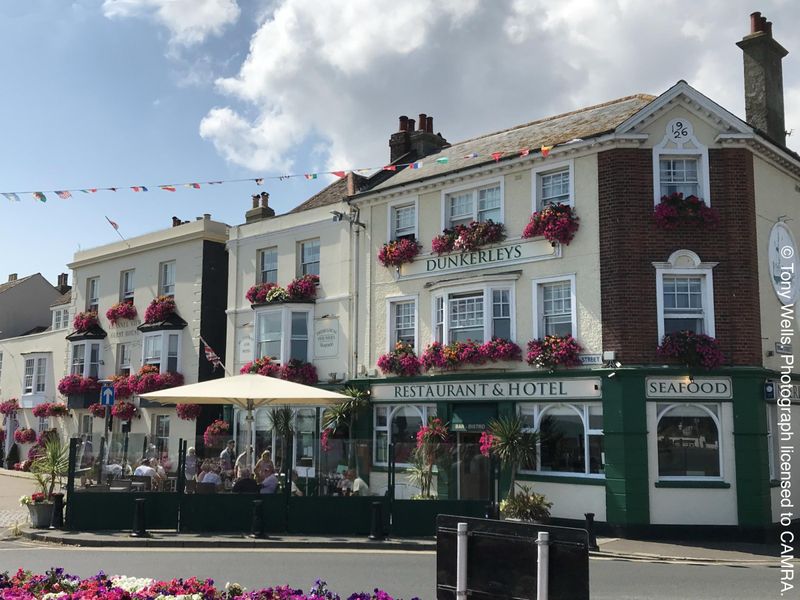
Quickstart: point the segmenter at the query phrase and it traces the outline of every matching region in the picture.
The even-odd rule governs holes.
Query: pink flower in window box
[[[137,317],[137,310],[131,301],[124,301],[115,304],[106,311],[106,317],[112,325],[116,325],[118,320],[131,320]]]
[[[73,327],[75,332],[82,333],[89,331],[92,328],[98,326],[99,323],[97,313],[94,311],[87,311],[85,312],[80,312],[76,314],[73,320]]]
[[[668,334],[663,337],[662,344],[658,347],[657,351],[660,356],[674,359],[692,367],[700,366],[710,369],[716,368],[722,365],[725,357],[719,347],[719,343],[715,338],[687,330]]]
[[[705,229],[713,229],[720,223],[720,216],[717,210],[706,205],[705,201],[694,195],[684,197],[682,193],[674,193],[662,196],[660,203],[655,207],[654,216],[657,227],[666,230],[674,230],[681,226],[695,227]]]
[[[269,292],[275,288],[278,288],[277,284],[270,282],[256,284],[247,290],[246,297],[251,304],[261,304],[269,302],[268,298]]]
[[[529,222],[523,231],[522,238],[529,238],[542,236],[552,243],[560,243],[567,246],[572,240],[579,227],[579,219],[571,206],[559,203],[547,205],[541,210],[533,213]]]
[[[176,312],[176,304],[172,296],[159,296],[151,301],[146,310],[144,320],[146,324],[157,323],[163,321]]]
[[[398,268],[404,264],[412,262],[419,253],[421,249],[421,245],[414,240],[404,238],[397,240],[388,242],[382,246],[378,253],[377,259],[383,266],[388,267],[393,266]]]
[[[579,355],[582,351],[582,347],[578,343],[570,334],[566,336],[547,336],[543,339],[532,340],[528,344],[528,353],[525,359],[529,365],[543,368],[552,369],[559,366],[570,367],[580,366],[582,362]]]
[[[289,283],[286,288],[286,292],[290,301],[297,302],[308,302],[313,301],[316,297],[318,284],[320,279],[318,275],[309,274],[298,278]]]
[[[401,376],[412,376],[420,374],[421,364],[414,351],[413,345],[407,342],[398,341],[393,350],[383,355],[378,358],[377,365],[383,374],[393,374]]]
[[[96,378],[88,378],[77,375],[68,375],[61,379],[58,384],[58,392],[65,396],[72,396],[100,391],[100,385]]]

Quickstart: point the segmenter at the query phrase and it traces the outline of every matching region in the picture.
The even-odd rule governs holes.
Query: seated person
[[[234,484],[232,490],[235,493],[260,493],[260,487],[253,477],[250,471],[246,466],[239,469],[240,477]]]
[[[119,479],[123,474],[123,469],[122,465],[114,463],[109,463],[103,467],[103,473],[108,476],[108,480]]]
[[[148,460],[146,458],[136,469],[133,474],[136,476],[147,476],[151,478],[152,484],[153,487],[157,487],[161,481],[162,477],[157,470],[158,462],[154,457]]]
[[[294,496],[303,496],[303,492],[299,489],[296,483],[299,477],[296,470],[292,470],[291,479],[291,494]]]
[[[273,469],[268,469],[264,471],[265,477],[261,484],[260,493],[263,494],[273,494],[277,492],[278,484],[278,479]]]
[[[356,471],[351,469],[347,471],[345,476],[351,483],[350,489],[352,493],[349,495],[364,496],[369,496],[370,494],[369,487],[365,481],[356,475]]]
[[[222,488],[223,483],[222,478],[220,474],[220,469],[218,465],[214,465],[209,463],[209,470],[205,474],[201,482],[207,484],[214,484],[218,490]]]

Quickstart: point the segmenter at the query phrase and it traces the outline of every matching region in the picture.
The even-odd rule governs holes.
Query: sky
[[[0,0],[0,74],[0,193],[119,187],[118,192],[79,193],[64,200],[49,192],[43,204],[25,192],[16,203],[0,196],[0,284],[13,272],[22,277],[39,271],[53,284],[76,252],[120,239],[105,217],[119,223],[119,233],[128,238],[171,226],[172,215],[188,221],[205,213],[230,225],[242,224],[252,194],[266,190],[278,214],[289,210],[333,180],[329,174],[308,182],[302,173],[377,167],[388,162],[388,138],[397,128],[398,115],[432,114],[435,130],[453,142],[635,93],[660,94],[681,79],[744,119],[742,54],[734,44],[749,32],[749,13],[759,9],[773,24],[774,37],[790,52],[783,62],[785,106],[788,147],[800,152],[800,3],[791,0],[402,0]],[[158,185],[246,180],[166,193]],[[132,192],[132,186],[147,186],[149,192]]]

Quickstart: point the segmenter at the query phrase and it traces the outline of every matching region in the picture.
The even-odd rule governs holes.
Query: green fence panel
[[[288,520],[289,533],[320,535],[366,535],[370,533],[372,503],[379,502],[383,505],[382,512],[385,518],[388,513],[388,502],[385,497],[373,496],[358,497],[360,496],[342,497],[329,496],[331,497],[290,497]]]
[[[66,524],[70,530],[87,531],[114,530],[127,530],[132,528],[136,498],[145,498],[145,528],[150,529],[177,529],[178,497],[175,493],[154,492],[142,493],[120,492],[73,492],[68,499],[71,504],[71,522]]]
[[[262,500],[262,516],[266,532],[283,532],[285,528],[285,496],[281,494],[222,494],[190,494],[184,495],[181,507],[181,530],[185,532],[214,532],[247,533],[251,532],[253,500]]]
[[[392,522],[391,535],[395,537],[413,537],[434,536],[436,532],[436,518],[438,514],[444,514],[471,517],[484,517],[488,507],[488,501],[462,500],[395,500],[392,505]]]

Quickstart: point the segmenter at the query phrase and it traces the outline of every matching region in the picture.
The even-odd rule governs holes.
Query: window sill
[[[712,481],[691,480],[685,481],[671,480],[665,481],[655,481],[655,488],[687,488],[710,489],[729,489],[732,484],[722,481]]]
[[[605,477],[570,475],[566,475],[562,476],[556,475],[526,474],[522,473],[517,477],[521,481],[527,481],[569,484],[601,486],[605,486]]]

